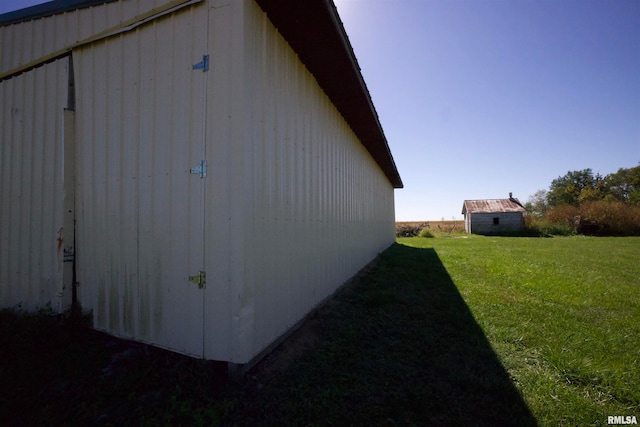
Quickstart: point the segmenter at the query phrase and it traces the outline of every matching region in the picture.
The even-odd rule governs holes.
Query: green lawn
[[[400,239],[377,259],[373,266],[342,289],[278,350],[239,382],[222,382],[218,366],[138,344],[120,341],[46,316],[26,316],[0,310],[0,425],[61,425],[344,426],[605,426],[609,415],[640,415],[640,238],[513,238],[457,236],[453,237]]]
[[[543,239],[539,238],[509,238],[470,236],[469,238],[399,239],[399,243],[416,248],[434,249],[503,364],[540,425],[606,425],[608,415],[634,415],[640,419],[640,238],[602,238],[576,237]]]

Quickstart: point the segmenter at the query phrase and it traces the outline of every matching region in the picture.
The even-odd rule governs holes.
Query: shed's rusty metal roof
[[[509,199],[497,199],[475,200],[465,200],[463,205],[462,214],[471,213],[507,213],[526,212],[526,211],[519,201],[519,200],[515,198]]]

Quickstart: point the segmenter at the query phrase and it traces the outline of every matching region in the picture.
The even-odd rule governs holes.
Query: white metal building
[[[272,345],[318,304],[394,241],[394,189],[403,187],[381,126],[334,5],[327,0],[58,0],[0,16],[0,306],[31,310],[48,305],[59,311],[69,307],[74,291],[83,310],[91,310],[95,328],[120,337],[137,340],[197,357],[246,364]]]
[[[480,234],[498,234],[518,232],[522,230],[524,223],[523,215],[526,211],[517,198],[512,197],[511,192],[508,199],[465,200],[463,204],[462,213],[464,216],[465,230],[467,233]]]

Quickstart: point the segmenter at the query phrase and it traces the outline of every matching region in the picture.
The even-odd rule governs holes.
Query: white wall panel
[[[194,6],[159,19],[130,32],[88,45],[74,53],[77,81],[78,171],[77,181],[78,219],[78,263],[79,295],[84,309],[93,311],[94,327],[116,335],[148,342],[191,355],[202,356],[202,291],[187,279],[203,269],[203,179],[189,171],[203,159],[203,128],[204,72],[191,69],[194,63],[201,61],[206,41],[206,8]]]
[[[234,1],[208,1],[208,42],[207,51],[210,55],[210,70],[204,74],[206,78],[206,156],[209,167],[208,175],[204,183],[205,187],[204,234],[205,241],[204,262],[207,273],[207,287],[204,293],[204,353],[206,358],[218,360],[229,360],[232,349],[232,326],[234,322],[232,314],[233,287],[242,272],[237,266],[242,265],[242,247],[241,243],[242,218],[234,213],[245,198],[242,185],[242,155],[233,156],[234,151],[243,147],[242,136],[238,134],[241,129],[242,98],[237,98],[242,92],[240,74],[242,65],[241,58],[242,41],[241,34],[241,15]]]
[[[85,8],[52,16],[0,27],[0,72],[10,70],[93,35],[156,7],[166,4],[170,0],[128,0]]]
[[[62,286],[64,235],[63,224],[63,112],[67,102],[67,69],[68,59],[64,58],[7,81],[0,82],[0,196],[0,307],[13,307],[18,305],[27,310],[32,310],[50,305],[53,310],[66,309]]]
[[[393,188],[379,167],[317,84],[315,80],[263,13],[251,0],[236,3],[236,15],[242,15],[244,34],[233,37],[244,41],[242,58],[214,58],[214,60],[243,67],[241,77],[228,75],[230,80],[241,78],[245,92],[231,96],[243,95],[243,105],[230,115],[241,114],[243,134],[239,139],[217,142],[236,148],[227,154],[232,159],[242,156],[243,170],[234,169],[226,178],[229,194],[240,193],[245,201],[236,208],[227,207],[229,217],[240,216],[245,225],[230,238],[242,242],[243,257],[232,259],[233,268],[242,268],[236,279],[230,281],[232,291],[229,302],[233,312],[231,361],[245,363],[285,332],[314,307],[394,241],[394,219]],[[218,199],[206,198],[212,210]],[[215,146],[207,152],[224,151],[223,147]],[[213,236],[208,236],[208,242],[214,242]]]

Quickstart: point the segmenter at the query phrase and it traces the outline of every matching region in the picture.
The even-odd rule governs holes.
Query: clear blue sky
[[[396,192],[396,220],[416,220],[461,219],[461,207],[464,199],[505,198],[510,191],[523,202],[539,189],[547,189],[552,180],[571,170],[590,168],[603,175],[638,165],[640,161],[640,0],[334,0],[345,26],[405,186]],[[39,2],[26,0],[2,0],[0,13]]]
[[[590,168],[603,175],[640,164],[640,0],[336,0],[336,4],[357,57],[405,186],[396,192],[396,220],[460,219],[464,199],[505,198],[510,191],[523,202],[539,189],[547,189],[552,180],[571,170]]]

